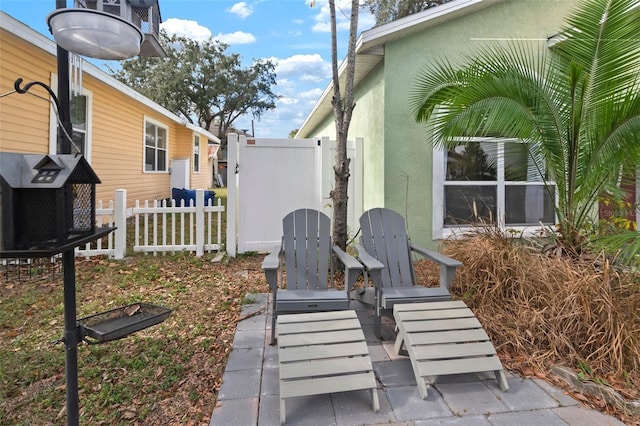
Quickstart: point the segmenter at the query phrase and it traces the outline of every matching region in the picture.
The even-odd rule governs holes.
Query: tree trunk
[[[347,137],[346,132],[338,135],[336,143],[336,162],[334,166],[334,172],[335,180],[334,187],[330,194],[333,202],[333,242],[344,250],[346,249],[347,233],[348,179],[349,181],[349,168],[350,160],[347,156]]]
[[[336,159],[334,167],[335,184],[330,194],[333,204],[333,243],[346,251],[347,233],[347,215],[349,168],[350,160],[347,156],[347,136],[353,110],[355,106],[353,99],[353,91],[355,68],[355,46],[357,29],[359,0],[352,0],[349,42],[347,57],[347,65],[344,96],[341,96],[337,55],[337,33],[335,7],[335,0],[329,0],[331,20],[333,85],[334,93],[332,101],[336,130]]]

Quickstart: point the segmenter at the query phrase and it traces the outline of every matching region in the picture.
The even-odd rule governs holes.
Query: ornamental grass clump
[[[463,263],[453,284],[454,298],[462,298],[476,314],[489,334],[495,346],[511,367],[523,371],[547,371],[551,365],[565,365],[589,374],[589,378],[613,386],[628,398],[640,399],[640,275],[629,270],[618,270],[603,257],[579,258],[552,256],[542,253],[539,249],[520,240],[508,238],[497,230],[475,234],[464,239],[448,241],[442,251]]]

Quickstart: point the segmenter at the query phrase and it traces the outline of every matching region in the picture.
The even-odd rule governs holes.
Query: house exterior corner
[[[82,60],[82,88],[73,96],[71,104],[75,146],[73,152],[82,152],[102,182],[96,187],[98,200],[108,201],[113,199],[117,189],[127,189],[128,207],[132,207],[136,200],[167,199],[171,194],[171,161],[184,157],[189,163],[188,187],[206,189],[212,186],[212,163],[207,154],[208,143],[220,144],[220,140],[205,129],[193,125],[131,89],[89,62]],[[36,85],[26,94],[12,93],[16,79],[23,78],[24,84],[36,80],[47,85],[57,92],[57,64],[55,43],[4,12],[0,12],[0,93],[7,94],[0,101],[0,151],[28,153],[56,154],[58,150],[56,141],[57,125],[56,111],[50,102],[48,93]]]
[[[433,147],[434,141],[426,126],[415,122],[409,101],[418,73],[426,65],[442,58],[454,63],[489,43],[503,43],[510,39],[517,39],[532,44],[533,48],[546,45],[547,39],[558,32],[564,19],[576,4],[577,0],[555,0],[521,1],[515,0],[470,2],[461,0],[450,2],[400,20],[363,32],[360,38],[365,49],[357,54],[368,54],[373,51],[384,51],[383,56],[379,63],[358,80],[355,89],[356,106],[349,131],[349,139],[364,137],[364,162],[363,191],[364,210],[376,207],[386,207],[397,211],[405,217],[413,242],[433,249],[443,237],[443,218],[442,181],[434,177],[438,164],[447,161]],[[317,126],[302,127],[298,137],[334,135],[332,110]],[[311,114],[318,114],[323,110],[316,108]],[[304,123],[314,123],[320,121],[316,118]]]

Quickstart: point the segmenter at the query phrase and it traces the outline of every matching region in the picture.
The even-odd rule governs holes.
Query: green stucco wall
[[[384,125],[375,124],[384,131],[384,141],[379,141],[374,137],[364,138],[369,149],[382,149],[384,153],[383,159],[375,157],[375,161],[382,161],[384,181],[384,200],[369,195],[380,192],[381,179],[365,173],[364,189],[365,197],[365,209],[379,205],[396,210],[407,218],[409,232],[414,243],[430,247],[438,245],[432,238],[432,210],[442,206],[432,206],[432,141],[427,137],[426,127],[415,123],[409,102],[414,80],[420,69],[431,60],[444,57],[453,62],[460,58],[463,52],[467,53],[491,39],[515,38],[544,40],[557,33],[566,15],[577,1],[571,0],[514,0],[497,4],[464,17],[449,21],[427,30],[385,45],[384,70],[384,85],[378,84],[375,89],[384,88]],[[365,115],[371,122],[379,120],[367,109],[357,109],[353,122],[362,122]],[[370,163],[366,165],[372,169],[378,168]]]
[[[378,65],[363,79],[355,90],[354,99],[356,104],[349,128],[348,139],[353,141],[357,137],[363,137],[363,155],[363,181],[370,189],[363,191],[363,210],[384,205],[384,128],[385,124],[383,119],[384,113],[384,64],[381,60]],[[334,139],[336,134],[334,116],[330,113],[317,128],[312,130],[307,133],[319,137],[325,136]]]
[[[382,60],[358,86],[355,95],[356,105],[349,130],[349,140],[359,136],[364,138],[362,154],[363,158],[363,181],[368,189],[363,191],[363,211],[373,207],[384,206],[384,166],[385,162],[384,155],[384,136],[385,122],[380,118],[384,116],[385,103],[384,98],[384,64]]]

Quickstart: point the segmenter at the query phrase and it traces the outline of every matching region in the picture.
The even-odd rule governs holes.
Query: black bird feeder
[[[96,238],[95,213],[95,185],[101,182],[82,155],[50,155],[24,154],[0,152],[0,193],[2,197],[2,251],[13,251],[17,258],[23,253],[29,257],[41,257],[52,252],[57,253],[64,251],[68,247],[81,245],[77,242]],[[110,228],[98,231],[110,232]]]
[[[51,257],[59,253],[63,253],[64,307],[65,328],[62,341],[65,345],[66,394],[67,398],[67,425],[79,424],[79,412],[77,346],[80,342],[101,343],[125,337],[135,332],[162,322],[170,315],[171,309],[144,303],[139,303],[100,313],[78,320],[76,316],[75,247],[103,237],[114,229],[106,227],[96,227],[95,208],[95,187],[100,180],[82,155],[67,154],[57,155],[27,154],[0,152],[0,197],[1,201],[0,218],[0,258],[28,258]]]

